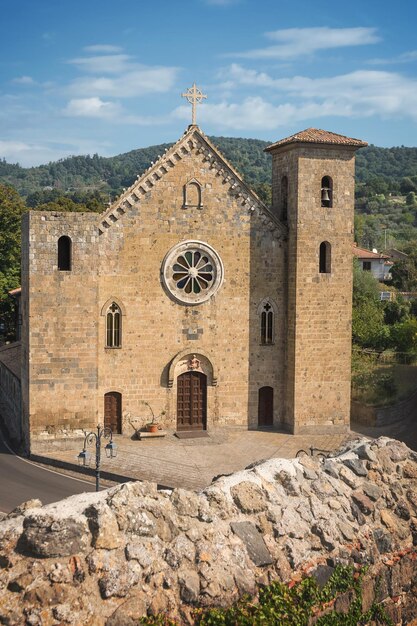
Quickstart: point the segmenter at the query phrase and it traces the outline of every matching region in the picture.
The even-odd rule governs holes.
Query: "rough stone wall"
[[[19,447],[23,444],[27,437],[27,433],[22,422],[21,399],[21,388],[19,376],[16,370],[19,366],[20,360],[20,343],[15,343],[0,348],[0,394],[1,412],[3,424],[7,432],[14,444]]]
[[[363,593],[364,611],[368,608],[376,595],[396,624],[410,624],[417,616],[417,578],[416,555],[417,533],[417,455],[398,442],[382,438],[373,442],[358,440],[325,461],[309,457],[298,460],[272,459],[218,480],[199,494],[180,490],[158,492],[152,483],[128,483],[97,494],[83,494],[43,508],[35,501],[24,504],[0,523],[0,622],[6,624],[112,626],[135,623],[142,615],[163,613],[185,624],[192,623],[192,607],[229,605],[244,593],[256,594],[257,586],[277,579],[288,582],[324,569],[329,573],[338,564],[369,565]],[[349,597],[343,597],[335,603],[342,612],[350,602]]]
[[[279,147],[273,154],[273,199],[275,211],[279,212],[281,178],[286,174],[289,183],[288,206],[288,331],[286,421],[294,432],[342,431],[348,428],[350,411],[351,314],[353,209],[354,205],[354,154],[352,149],[338,146],[304,145]],[[322,242],[331,243],[331,273],[319,273],[319,249]],[[321,207],[321,179],[329,175],[333,181],[333,207]]]
[[[86,213],[42,213],[34,211],[25,216],[22,235],[22,398],[24,421],[30,425],[31,450],[36,450],[37,442],[76,433],[81,434],[83,428],[93,427],[97,420],[97,270],[93,261],[97,254],[97,216]],[[58,271],[57,266],[57,241],[62,234],[72,237],[72,271]]]
[[[151,403],[156,413],[166,410],[165,425],[176,428],[176,376],[172,388],[168,388],[166,372],[171,361],[180,353],[206,355],[216,372],[217,385],[208,387],[208,425],[257,425],[257,395],[259,387],[266,385],[274,386],[276,397],[275,422],[280,422],[282,402],[282,371],[279,366],[285,338],[282,282],[283,251],[273,234],[266,228],[257,214],[250,214],[232,194],[213,168],[196,150],[190,150],[141,200],[140,207],[132,209],[100,237],[100,301],[103,305],[111,297],[122,303],[126,309],[122,350],[104,349],[104,324],[100,324],[99,339],[100,396],[107,391],[122,391],[126,412],[148,417],[141,402],[145,400]],[[160,269],[163,258],[174,245],[188,239],[206,242],[218,252],[224,264],[225,279],[221,288],[210,300],[197,306],[178,304],[169,297],[161,284]],[[278,303],[277,336],[275,346],[260,347],[260,327],[257,309],[262,299],[269,295]],[[183,209],[183,187],[190,178],[198,179],[202,187],[203,209]]]
[[[394,424],[404,419],[404,417],[414,413],[417,399],[417,391],[415,391],[406,398],[392,405],[384,406],[381,407],[364,404],[358,401],[352,400],[351,405],[351,416],[352,420],[358,423],[373,426],[384,426]]]
[[[133,435],[129,419],[149,420],[143,401],[150,402],[156,415],[165,410],[163,426],[175,429],[177,407],[176,370],[170,382],[168,373],[171,363],[181,355],[183,361],[195,354],[214,371],[207,389],[207,426],[257,426],[258,391],[261,386],[274,387],[274,424],[280,425],[283,413],[285,326],[284,283],[284,248],[273,220],[253,198],[251,207],[235,190],[236,180],[213,155],[202,149],[203,140],[192,138],[144,184],[134,187],[119,199],[106,218],[83,214],[30,214],[27,240],[30,244],[26,284],[30,300],[30,333],[27,337],[29,368],[25,381],[29,380],[30,416],[33,450],[43,441],[65,434],[69,430],[91,427],[103,418],[105,392],[122,393],[123,434]],[[178,304],[165,291],[160,277],[161,264],[167,252],[175,245],[186,240],[205,241],[219,253],[224,265],[224,282],[218,292],[208,301],[197,306]],[[122,348],[105,348],[105,309],[113,300],[122,308]],[[274,345],[260,346],[259,304],[266,297],[272,298],[277,308]],[[59,272],[56,265],[56,241],[64,233],[73,239],[73,271]],[[203,208],[184,208],[184,185],[195,178],[201,186]]]

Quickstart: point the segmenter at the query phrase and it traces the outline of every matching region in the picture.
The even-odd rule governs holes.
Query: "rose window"
[[[223,278],[223,268],[221,260],[213,248],[201,242],[192,241],[175,246],[165,257],[162,270],[163,281],[166,287],[175,299],[185,303],[198,304],[210,298],[220,286]]]

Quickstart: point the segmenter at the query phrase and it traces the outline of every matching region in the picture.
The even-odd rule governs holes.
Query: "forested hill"
[[[9,164],[4,160],[0,160],[0,182],[11,184],[23,197],[46,188],[53,188],[64,192],[101,190],[115,194],[120,192],[122,188],[130,186],[136,178],[172,144],[162,144],[132,151],[112,157],[101,157],[97,155],[75,156],[37,167],[23,168],[17,164]],[[259,140],[212,137],[213,141],[244,177],[249,184],[270,183],[270,157],[262,151],[270,143]]]
[[[47,188],[52,188],[65,193],[92,191],[97,190],[107,193],[116,194],[133,183],[137,175],[141,173],[172,144],[162,144],[139,149],[112,157],[89,156],[74,156],[37,167],[26,168],[0,160],[0,182],[11,184],[24,197]],[[391,192],[401,191],[404,177],[410,179],[417,189],[417,148],[398,147],[394,148],[381,148],[370,146],[360,150],[357,155],[357,179],[359,183],[366,183],[374,187],[376,193],[383,193],[387,188]],[[271,170],[270,157],[263,150],[270,142],[253,139],[218,137],[211,137],[212,141],[245,178],[246,182],[258,191],[262,191],[262,186],[270,184]]]

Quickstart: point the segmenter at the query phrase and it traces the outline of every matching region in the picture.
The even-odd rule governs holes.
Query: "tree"
[[[396,260],[391,270],[392,280],[392,285],[402,291],[412,291],[417,290],[417,251],[414,247],[409,253],[408,258],[401,260]]]
[[[405,300],[399,294],[395,299],[383,303],[385,324],[391,325],[402,322],[406,321],[410,315],[411,303]]]
[[[363,348],[368,348],[379,351],[382,351],[387,348],[390,342],[390,328],[385,324],[384,317],[384,309],[382,304],[379,299],[379,291],[378,282],[370,272],[364,272],[361,268],[356,258],[354,261],[353,284],[352,338],[354,343]]]
[[[412,353],[417,351],[417,318],[410,318],[401,323],[395,324],[392,330],[392,339],[396,350],[400,352],[405,352]]]
[[[416,204],[417,200],[416,193],[412,191],[411,191],[407,194],[406,199],[406,204],[408,205],[412,205]]]
[[[14,329],[13,314],[13,310],[14,306],[12,300],[8,295],[9,291],[19,286],[20,282],[20,263],[21,219],[22,215],[26,210],[24,203],[15,189],[10,186],[0,184],[0,318],[1,324],[5,329],[5,338],[12,338]]]

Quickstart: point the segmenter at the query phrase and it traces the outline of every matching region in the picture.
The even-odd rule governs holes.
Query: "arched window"
[[[326,241],[320,244],[319,253],[319,273],[331,273],[331,244]]]
[[[333,184],[332,179],[328,176],[323,176],[321,183],[321,207],[333,207]]]
[[[122,319],[121,311],[118,305],[113,302],[109,307],[106,314],[106,347],[111,348],[117,348],[121,347],[121,317]]]
[[[274,340],[274,311],[271,304],[268,300],[263,303],[260,315],[260,334],[261,344],[265,345],[272,344]]]
[[[72,243],[71,239],[67,236],[61,236],[58,240],[57,244],[58,262],[58,270],[63,271],[71,271],[72,267]]]
[[[281,180],[281,216],[283,221],[287,221],[288,209],[288,180],[287,176],[283,176]]]

